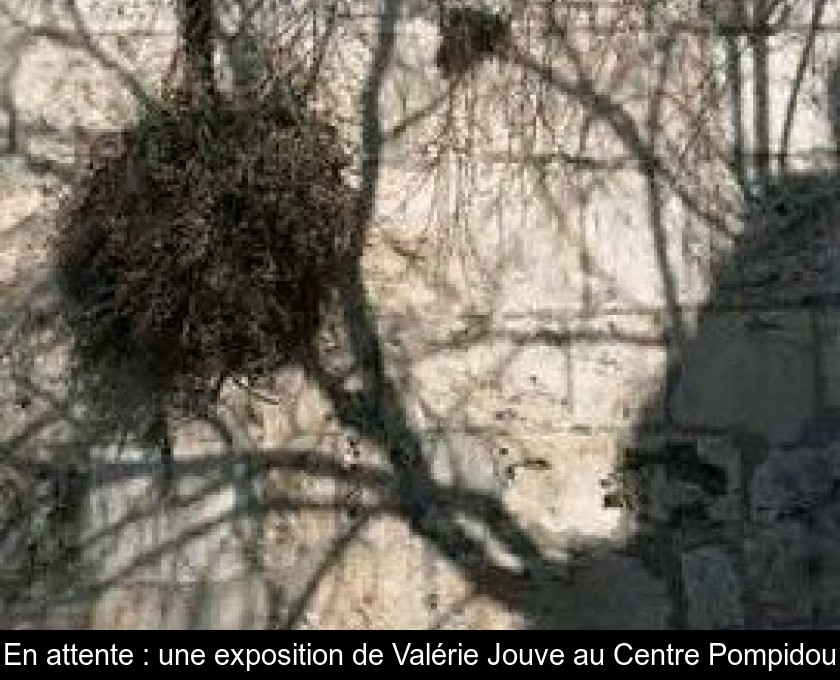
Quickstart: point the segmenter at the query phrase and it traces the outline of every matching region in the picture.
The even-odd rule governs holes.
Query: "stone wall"
[[[358,161],[359,186],[374,206],[360,281],[325,332],[325,370],[335,381],[292,368],[256,389],[229,384],[218,415],[176,428],[174,495],[163,501],[157,452],[93,427],[69,380],[66,339],[52,319],[62,299],[51,277],[49,247],[57,214],[94,132],[126,125],[172,78],[177,26],[174,0],[13,0],[0,9],[0,372],[1,624],[5,626],[188,627],[708,627],[833,625],[837,617],[838,504],[838,288],[836,138],[840,92],[836,58],[840,3],[788,0],[762,18],[750,3],[624,0],[494,2],[513,17],[511,45],[458,77],[440,71],[437,3],[408,0],[304,0],[222,3],[219,78],[229,84],[258,44],[274,63],[297,73],[317,66],[315,102],[336,117]],[[243,30],[242,5],[262,5]]]

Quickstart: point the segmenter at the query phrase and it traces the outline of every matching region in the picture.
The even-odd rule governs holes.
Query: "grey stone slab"
[[[711,629],[737,627],[743,625],[744,621],[741,602],[742,594],[742,587],[739,576],[730,558],[720,546],[705,546],[682,554],[682,575],[687,605],[687,624],[693,629]]]
[[[807,312],[790,311],[761,314],[708,314],[699,323],[697,332],[680,351],[679,378],[673,393],[671,407],[676,421],[685,427],[708,428],[739,428],[776,441],[785,441],[795,438],[812,413],[815,381],[813,358],[811,354],[811,328]]]

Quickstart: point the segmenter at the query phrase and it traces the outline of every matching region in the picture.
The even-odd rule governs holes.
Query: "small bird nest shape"
[[[85,169],[69,197],[56,243],[56,257],[77,354],[86,365],[129,367],[172,406],[188,407],[211,400],[226,377],[260,377],[305,355],[314,340],[325,301],[360,254],[363,240],[355,192],[346,175],[351,161],[340,142],[336,128],[305,107],[274,103],[268,98],[235,99],[219,95],[211,104],[168,101],[142,117],[135,126],[92,143]]]
[[[446,78],[454,78],[464,75],[479,63],[493,56],[501,56],[509,45],[511,36],[511,20],[509,16],[485,9],[473,7],[450,7],[444,10],[440,18],[440,42],[436,57],[436,64]]]

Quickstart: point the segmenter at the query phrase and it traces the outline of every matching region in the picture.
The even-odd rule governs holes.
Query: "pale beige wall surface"
[[[83,407],[68,396],[66,339],[50,322],[61,295],[51,280],[49,250],[62,198],[70,190],[78,159],[92,133],[129,124],[144,97],[154,97],[167,80],[175,43],[174,0],[13,1],[0,8],[0,517],[0,621],[4,626],[187,627],[707,627],[832,625],[838,619],[838,437],[837,290],[840,285],[836,224],[837,43],[840,2],[782,1],[763,26],[758,16],[708,12],[695,1],[495,2],[513,13],[513,47],[454,82],[434,65],[439,41],[435,3],[390,0],[266,0],[252,31],[281,64],[312,63],[312,49],[324,48],[314,101],[335,117],[363,173],[372,168],[375,204],[361,270],[389,383],[376,414],[349,407],[295,368],[275,377],[270,404],[231,384],[219,413],[229,437],[207,423],[185,423],[176,430],[176,501],[162,505],[156,496],[160,473],[156,452],[113,440],[85,425]],[[348,329],[336,323],[333,362],[354,365]],[[227,36],[238,27],[240,10],[229,6],[222,23]],[[345,388],[361,391],[364,371],[354,371]],[[219,48],[219,73],[229,73],[228,53]]]

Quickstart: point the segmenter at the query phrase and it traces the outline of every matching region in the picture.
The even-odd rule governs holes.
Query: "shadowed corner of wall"
[[[835,625],[840,617],[840,583],[835,576],[840,560],[840,431],[837,300],[840,289],[840,183],[835,158],[828,168],[770,172],[747,204],[743,230],[712,270],[710,297],[697,314],[693,333],[669,350],[670,383],[662,386],[625,450],[608,501],[622,506],[638,527],[633,548],[668,587],[671,606],[669,625],[679,628],[817,628]],[[827,81],[827,110],[836,142],[840,142],[840,71],[836,62]],[[653,406],[665,400],[664,414]]]

